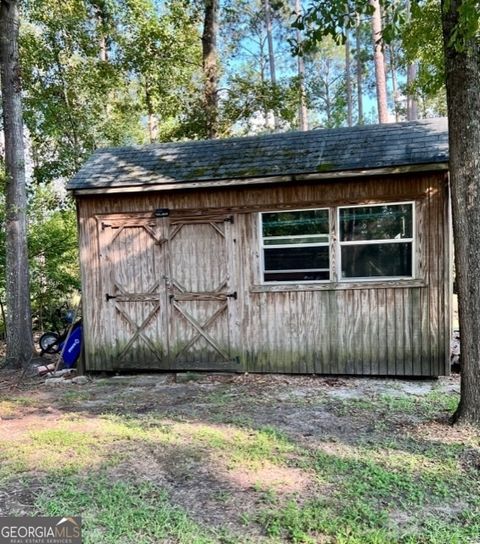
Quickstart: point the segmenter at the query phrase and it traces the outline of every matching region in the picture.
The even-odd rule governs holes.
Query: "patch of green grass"
[[[174,439],[164,427],[146,428],[135,420],[111,416],[92,420],[76,416],[60,420],[53,428],[29,431],[21,439],[0,444],[0,457],[2,461],[0,472],[0,477],[12,477],[20,473],[39,470],[54,474],[73,474],[83,469],[103,464],[116,464],[122,457],[119,448],[114,448],[131,441],[155,443],[169,443]]]
[[[190,371],[177,375],[177,382],[183,383],[194,382],[198,381],[202,378],[202,374]]]
[[[480,509],[475,509],[462,511],[453,516],[449,521],[448,519],[442,520],[435,516],[428,516],[418,520],[418,526],[413,530],[403,536],[399,542],[402,544],[466,544],[468,543],[475,544],[479,541],[480,535]]]
[[[459,399],[459,395],[455,393],[448,393],[437,391],[433,391],[423,396],[414,396],[396,397],[385,395],[380,396],[376,404],[379,408],[394,412],[413,415],[418,415],[425,418],[431,418],[446,413],[453,413],[458,405]]]
[[[237,415],[226,412],[216,412],[211,418],[211,422],[222,423],[240,428],[251,428],[254,426],[254,422],[253,418],[246,415],[240,414]]]
[[[192,438],[201,444],[210,448],[222,451],[227,462],[230,467],[241,465],[250,468],[258,468],[266,462],[277,464],[285,464],[285,454],[294,451],[295,445],[283,434],[270,426],[258,430],[248,429],[240,429],[232,427],[217,427],[202,425],[191,430]]]
[[[101,475],[83,480],[76,478],[65,478],[56,482],[54,489],[37,500],[36,507],[37,515],[82,515],[85,544],[114,544],[121,543],[150,544],[158,542],[174,542],[178,544],[212,544],[217,541],[214,533],[198,525],[180,508],[171,504],[165,491],[151,483],[111,482]]]
[[[353,446],[341,443],[332,445],[303,456],[304,468],[312,467],[317,474],[319,483],[332,491],[328,497],[309,500],[302,504],[294,500],[284,504],[279,503],[260,512],[258,520],[270,535],[300,543],[316,543],[320,537],[333,537],[335,543],[362,544],[409,543],[441,544],[448,543],[467,543],[474,535],[480,538],[480,501],[478,472],[463,468],[453,457],[442,459],[441,451],[435,458],[420,453],[421,449],[429,450],[427,445],[404,440],[398,443],[390,442],[388,449],[385,445]],[[394,512],[403,512],[407,519],[406,527],[397,527],[393,520]]]
[[[430,419],[448,414],[453,414],[459,402],[459,395],[455,393],[448,393],[437,391],[433,391],[425,395],[421,396],[412,395],[410,396],[397,396],[384,394],[374,397],[366,399],[332,399],[331,403],[331,407],[336,415],[343,416],[347,416],[352,414],[371,413],[380,413],[387,419],[400,416],[409,415],[417,416],[421,418]]]
[[[232,402],[232,396],[231,392],[227,389],[220,390],[214,391],[203,398],[206,403],[214,405],[216,407],[224,407]]]
[[[260,512],[256,519],[264,528],[268,535],[296,543],[312,544],[325,541],[343,544],[465,544],[477,542],[480,532],[480,509],[474,507],[455,514],[445,514],[445,520],[438,516],[426,516],[421,512],[409,511],[407,527],[396,527],[390,517],[392,510],[360,500],[349,502],[323,498],[318,498],[300,504],[295,501],[290,501],[285,505],[278,504]]]
[[[384,513],[373,510],[365,505],[353,505],[339,513],[332,508],[329,501],[322,499],[313,499],[301,505],[294,501],[289,501],[285,506],[267,510],[262,512],[257,519],[263,526],[269,536],[286,539],[295,543],[313,544],[334,536],[334,543],[365,544],[385,544],[394,542],[388,529],[381,527],[386,524],[387,519]]]
[[[95,441],[88,432],[74,432],[63,429],[48,429],[31,432],[22,442],[12,442],[2,445],[1,451],[4,462],[2,464],[2,471],[4,475],[11,475],[36,470],[66,474],[74,472],[98,460]]]
[[[89,391],[73,390],[68,390],[63,393],[61,399],[62,403],[67,405],[71,405],[82,401],[88,400],[91,398],[91,394]]]
[[[17,396],[5,396],[0,399],[0,417],[11,417],[15,416],[21,407],[32,407],[37,405],[37,401],[33,399],[27,397]]]

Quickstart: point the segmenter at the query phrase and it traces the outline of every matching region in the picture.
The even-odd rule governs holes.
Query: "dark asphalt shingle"
[[[161,184],[182,183],[228,179],[255,178],[267,176],[333,172],[347,170],[368,169],[448,162],[448,131],[446,118],[440,118],[412,122],[345,128],[316,130],[305,132],[293,132],[232,139],[155,144],[144,146],[105,148],[96,151],[69,183],[69,190]]]

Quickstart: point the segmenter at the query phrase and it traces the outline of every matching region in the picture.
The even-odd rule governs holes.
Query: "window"
[[[415,278],[414,250],[415,232],[415,206],[413,202],[344,206],[337,208],[266,212],[260,214],[262,273],[262,283],[315,282]],[[329,236],[335,222],[335,237]],[[337,256],[331,263],[330,254]],[[335,219],[330,227],[330,218]]]
[[[315,209],[313,210],[298,210],[294,211],[265,213],[260,213],[262,240],[263,276],[264,282],[295,282],[326,281],[330,280],[330,262],[329,209]]]
[[[401,204],[385,204],[339,208],[339,238],[341,271],[339,279],[397,278],[413,278],[414,203],[403,203]]]

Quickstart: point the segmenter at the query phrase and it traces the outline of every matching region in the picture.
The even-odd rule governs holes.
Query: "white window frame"
[[[412,279],[416,279],[416,205],[415,201],[401,201],[399,202],[368,203],[344,206],[338,206],[336,212],[337,226],[338,232],[334,234],[337,241],[336,246],[336,253],[337,273],[338,281],[344,283],[361,281],[362,282],[395,281]],[[412,206],[412,237],[408,238],[393,239],[379,240],[381,239],[358,241],[341,241],[340,236],[340,210],[345,209],[368,207],[375,207],[401,205],[405,205],[408,204]],[[411,275],[405,276],[384,276],[362,277],[342,277],[341,249],[343,246],[366,245],[395,244],[399,243],[411,243],[412,258],[411,259]]]
[[[260,281],[261,285],[269,286],[299,284],[320,284],[325,285],[339,283],[345,284],[358,282],[367,283],[390,282],[406,280],[414,280],[418,277],[417,268],[417,201],[401,201],[373,203],[363,203],[350,205],[314,208],[286,209],[273,209],[258,213],[259,255],[261,276]],[[412,205],[412,237],[408,238],[379,240],[351,241],[341,242],[340,237],[340,209],[402,205]],[[412,259],[412,274],[408,276],[384,276],[362,277],[342,277],[341,252],[341,246],[357,245],[392,244],[390,243],[411,243]],[[263,214],[274,213],[306,211],[314,211],[317,210],[327,210],[330,226],[328,236],[328,242],[322,243],[264,245],[264,239],[271,239],[276,237],[263,237]],[[278,270],[272,272],[325,271],[329,270],[329,280],[297,280],[265,281],[265,272],[271,272],[265,270],[264,250],[270,248],[290,248],[293,247],[329,247],[329,269],[300,269]],[[305,238],[319,236],[314,234],[307,235],[281,236],[285,238]],[[331,232],[334,224],[336,232]]]
[[[327,284],[332,282],[332,267],[331,250],[332,238],[330,230],[331,213],[332,209],[327,207],[320,208],[285,209],[277,210],[271,210],[258,213],[260,256],[261,285],[308,284]],[[274,213],[300,212],[302,211],[327,211],[329,227],[327,235],[329,241],[322,243],[277,244],[267,245],[263,244],[265,239],[286,238],[297,238],[301,239],[322,236],[317,234],[309,235],[299,235],[275,237],[263,237],[263,215]],[[285,248],[297,248],[299,247],[327,247],[329,255],[329,267],[324,269],[299,269],[277,270],[271,271],[265,269],[264,249]],[[265,281],[265,273],[276,273],[301,272],[328,271],[329,275],[329,279],[325,280],[292,280],[270,281]]]

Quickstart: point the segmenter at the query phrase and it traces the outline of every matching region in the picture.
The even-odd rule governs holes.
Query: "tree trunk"
[[[389,48],[390,66],[390,71],[392,83],[392,89],[395,117],[396,122],[399,122],[399,111],[398,88],[397,73],[395,51],[392,43]]]
[[[99,57],[102,62],[107,62],[109,59],[108,53],[107,40],[105,35],[102,30],[100,30],[99,37]],[[102,21],[100,18],[99,23],[99,29],[102,29]]]
[[[363,100],[363,69],[361,55],[361,21],[360,16],[361,15],[357,14],[356,30],[355,34],[356,50],[356,70],[357,92],[358,122],[357,120],[358,125],[364,125]]]
[[[305,65],[302,47],[302,36],[300,30],[296,29],[296,38],[300,52],[297,56],[297,62],[299,85],[299,128],[302,132],[308,130],[308,112],[306,102],[305,79]],[[301,16],[302,12],[301,0],[295,0],[295,13],[297,17]]]
[[[1,299],[0,300],[0,316],[2,320],[3,328],[3,332],[1,336],[0,334],[0,338],[5,339],[6,335],[6,317],[4,305]]]
[[[352,90],[351,69],[350,48],[350,44],[348,32],[348,29],[346,29],[345,50],[345,69],[346,91],[347,113],[347,123],[350,128],[353,124]]]
[[[411,92],[411,87],[413,83],[416,78],[417,67],[415,63],[410,63],[407,68],[407,120],[416,120],[418,116],[418,109],[417,102],[415,98]],[[410,23],[411,15],[411,5],[409,0],[407,0],[406,5],[407,19]]]
[[[275,87],[277,83],[276,76],[275,61],[273,41],[272,28],[271,13],[271,9],[269,0],[263,0],[264,8],[265,24],[267,36],[268,52],[270,75],[271,84]],[[279,121],[275,111],[272,112],[274,125],[275,129],[279,129]]]
[[[372,17],[372,31],[374,50],[375,75],[378,113],[378,119],[379,123],[388,123],[388,113],[387,96],[385,70],[385,62],[383,49],[382,32],[381,12],[379,0],[369,0],[374,10]]]
[[[93,15],[95,19],[98,39],[99,55],[99,59],[104,62],[109,61],[109,56],[107,38],[107,28],[108,14],[107,7],[104,0],[92,0],[91,3],[93,11]]]
[[[456,30],[459,17],[458,12],[464,2],[460,0],[442,0],[442,22],[443,28],[448,115],[449,121],[449,154],[455,248],[461,339],[461,398],[459,406],[454,416],[455,421],[480,424],[480,206],[480,40],[475,38],[467,39],[463,47],[457,50],[451,42]]]
[[[330,96],[330,87],[328,81],[328,73],[325,82],[325,110],[327,118],[327,127],[330,128],[332,127],[332,106]]]
[[[26,221],[26,200],[25,166],[21,88],[18,42],[19,18],[17,0],[0,0],[0,72],[5,142],[6,192],[6,217],[5,221],[6,243],[6,313],[7,365],[18,367],[26,365],[30,360],[34,351],[32,334],[31,311],[30,305]]]
[[[263,89],[265,88],[266,74],[266,57],[265,52],[264,41],[260,40],[259,46],[260,50],[260,55],[259,59],[260,69],[259,73],[260,77],[261,87]],[[266,131],[269,127],[269,112],[267,96],[262,92],[261,101],[262,111],[264,119],[264,127]]]
[[[202,39],[202,54],[204,81],[204,103],[206,118],[206,131],[208,138],[216,138],[218,135],[218,67],[217,38],[219,25],[218,21],[219,13],[219,0],[205,0],[204,21],[204,25]]]
[[[418,119],[418,109],[417,102],[414,96],[412,95],[410,90],[413,83],[416,78],[417,68],[416,64],[413,63],[407,66],[407,119],[412,121]]]
[[[158,126],[157,119],[155,113],[150,89],[148,85],[146,85],[145,96],[146,105],[147,109],[147,121],[149,136],[150,143],[156,142],[158,138]]]

